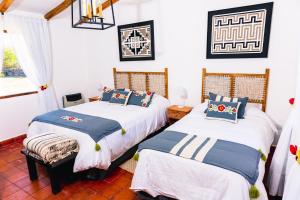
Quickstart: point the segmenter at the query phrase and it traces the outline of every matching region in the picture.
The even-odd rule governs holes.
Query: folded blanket
[[[35,158],[43,160],[45,163],[49,163],[51,164],[65,158],[75,152],[79,152],[79,146],[76,140],[62,135],[51,133],[46,133],[48,134],[39,135],[27,138],[23,141],[23,144],[27,150],[28,150],[30,155],[34,156]]]
[[[148,149],[171,154],[188,159],[223,168],[239,174],[242,176],[252,185],[249,191],[250,198],[256,198],[259,196],[259,192],[254,185],[256,182],[259,174],[258,167],[262,154],[261,152],[251,147],[241,144],[233,142],[187,134],[174,131],[165,131],[143,142],[138,146],[138,152],[142,151],[144,149]],[[133,157],[138,161],[138,153]]]
[[[32,122],[36,121],[51,124],[58,126],[63,127],[81,132],[89,135],[96,143],[105,137],[119,130],[122,135],[124,135],[126,131],[122,127],[119,122],[113,120],[95,116],[87,115],[79,113],[59,109],[36,117],[32,121]]]

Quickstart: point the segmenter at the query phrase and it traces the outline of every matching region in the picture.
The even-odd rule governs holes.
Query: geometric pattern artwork
[[[125,61],[148,60],[155,60],[154,41],[154,20],[130,24],[118,26],[119,45],[120,61]]]
[[[268,57],[268,52],[271,23],[273,4],[273,2],[269,3],[255,5],[222,10],[212,11],[208,13],[208,24],[207,47],[207,58],[247,58]]]

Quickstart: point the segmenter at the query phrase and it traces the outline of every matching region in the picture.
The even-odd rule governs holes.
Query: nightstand
[[[174,106],[170,106],[167,110],[167,114],[169,123],[171,124],[179,120],[191,112],[192,108],[192,107],[185,106],[181,108],[176,105],[172,105]]]
[[[100,97],[98,96],[93,96],[95,97],[90,97],[89,100],[89,102],[99,101],[100,99]]]

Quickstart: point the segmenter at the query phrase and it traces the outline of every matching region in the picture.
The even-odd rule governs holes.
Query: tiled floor
[[[59,194],[55,195],[52,194],[50,184],[44,169],[38,166],[39,179],[33,182],[31,182],[28,176],[26,161],[24,156],[19,152],[22,148],[21,142],[17,142],[0,148],[0,199],[6,200],[32,200],[36,199],[41,200],[45,199],[54,200],[72,199],[77,200],[139,200],[132,191],[128,189],[131,183],[132,175],[126,171],[121,169],[117,170],[109,177],[103,181],[97,181],[81,180],[71,183],[63,185],[63,189]]]

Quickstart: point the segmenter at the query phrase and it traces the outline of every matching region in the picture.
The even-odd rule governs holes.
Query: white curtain
[[[3,33],[4,27],[4,23],[3,16],[4,15],[0,14],[0,73],[1,73],[3,65],[4,49],[4,31]]]
[[[295,156],[290,154],[289,149],[290,145],[293,144],[297,145],[300,149],[300,129],[299,125],[300,115],[300,53],[299,55],[296,91],[295,103],[292,109],[292,111],[286,123],[283,128],[280,138],[278,142],[276,150],[273,157],[270,169],[270,173],[268,179],[269,193],[273,196],[280,195],[278,196],[286,195],[285,191],[289,191],[288,186],[292,184],[286,184],[287,182],[292,181],[292,176],[288,175],[291,173],[292,166],[297,164],[295,160]],[[299,177],[298,178],[297,183],[299,187],[295,192],[299,193],[298,194],[298,199],[300,196],[300,189],[299,191],[300,186]],[[293,170],[299,170],[299,168],[293,167]],[[300,172],[296,172],[299,174]]]
[[[52,82],[52,52],[49,29],[46,19],[21,16],[9,14],[5,16],[5,21],[7,28],[9,36],[12,42],[18,59],[27,77],[40,89],[39,92],[40,99],[44,106],[44,111],[47,112],[57,109],[58,105],[56,97],[54,88]],[[46,84],[48,88],[44,90],[40,90],[41,86],[45,86]]]

